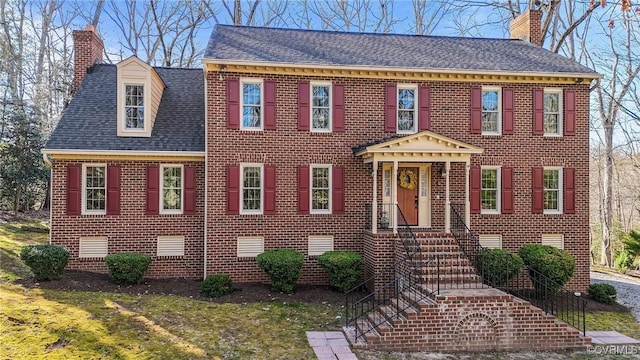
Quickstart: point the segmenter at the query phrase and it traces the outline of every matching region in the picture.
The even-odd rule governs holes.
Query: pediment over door
[[[418,133],[401,137],[384,140],[377,143],[369,144],[354,149],[355,155],[361,157],[365,163],[376,161],[419,161],[417,162],[447,161],[456,162],[469,160],[472,154],[480,154],[484,151],[482,148],[469,144],[429,131],[423,131]]]

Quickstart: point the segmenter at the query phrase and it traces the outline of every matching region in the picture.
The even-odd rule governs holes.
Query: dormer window
[[[139,129],[144,130],[144,85],[125,85],[125,129]]]
[[[147,137],[151,136],[165,86],[164,82],[155,69],[134,56],[133,56],[117,64],[117,135],[121,137]]]

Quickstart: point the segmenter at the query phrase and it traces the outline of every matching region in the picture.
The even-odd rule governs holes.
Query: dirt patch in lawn
[[[293,294],[286,294],[272,291],[270,284],[256,283],[234,283],[235,291],[231,294],[216,298],[208,298],[200,296],[200,289],[201,281],[186,279],[146,279],[140,284],[128,286],[123,286],[113,283],[108,275],[74,270],[65,270],[61,278],[56,280],[41,282],[36,282],[31,278],[23,279],[16,281],[25,287],[34,288],[99,292],[111,292],[131,294],[144,294],[175,295],[221,303],[245,303],[278,301],[283,302],[327,303],[336,304],[343,304],[345,300],[344,294],[326,286],[298,285]]]

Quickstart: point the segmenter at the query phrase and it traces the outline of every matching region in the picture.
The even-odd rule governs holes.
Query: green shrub
[[[201,294],[205,296],[212,297],[219,297],[233,292],[232,282],[229,276],[225,274],[217,274],[213,275],[210,275],[206,277],[201,286]]]
[[[623,272],[627,271],[632,265],[634,261],[634,257],[632,256],[628,250],[624,250],[618,254],[614,260],[614,267],[619,270]]]
[[[51,280],[59,278],[62,274],[68,262],[69,257],[69,253],[65,248],[48,244],[41,244],[37,245],[30,245],[26,246],[21,249],[20,258],[31,270],[36,280],[39,281]]]
[[[302,254],[291,249],[276,249],[264,252],[257,256],[257,264],[269,277],[274,290],[286,293],[292,293],[301,273],[304,258]]]
[[[591,284],[588,289],[588,293],[593,300],[604,303],[609,304],[613,303],[615,301],[617,294],[615,287],[609,284]]]
[[[119,253],[115,254],[110,254],[105,257],[105,261],[108,267],[109,274],[116,284],[128,285],[140,283],[142,280],[146,271],[150,265],[152,260],[150,256],[144,254],[134,253]]]
[[[318,264],[328,273],[331,285],[343,292],[348,291],[356,285],[362,273],[362,259],[360,255],[354,252],[348,251],[328,251],[318,257]]]
[[[523,261],[517,254],[513,254],[502,249],[482,249],[479,253],[478,262],[480,271],[485,283],[494,287],[502,287],[508,285],[514,277],[519,274],[524,265]]]
[[[534,286],[539,293],[549,295],[553,295],[564,285],[569,281],[573,274],[575,269],[575,261],[568,251],[545,245],[533,244],[529,244],[520,248],[519,253],[520,256],[529,269],[529,274]]]

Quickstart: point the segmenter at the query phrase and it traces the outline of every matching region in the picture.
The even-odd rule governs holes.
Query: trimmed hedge
[[[144,275],[151,263],[152,259],[150,256],[138,253],[118,253],[114,254],[110,254],[105,257],[105,261],[108,267],[109,274],[116,284],[130,285],[140,283],[143,279]]]
[[[529,274],[535,288],[541,293],[549,295],[554,294],[571,279],[575,269],[575,261],[568,251],[547,245],[529,244],[520,248],[519,253],[520,256],[529,269]],[[545,277],[552,281],[545,281]]]
[[[318,257],[318,264],[328,273],[331,285],[343,292],[348,291],[356,285],[362,273],[362,257],[357,253],[349,251],[328,251]]]
[[[479,251],[478,260],[479,268],[485,284],[495,287],[503,287],[507,285],[520,273],[524,266],[524,262],[517,254],[513,254],[503,249],[492,249],[484,248]]]
[[[205,296],[212,297],[219,297],[233,292],[232,282],[229,276],[225,274],[217,274],[213,275],[210,275],[206,277],[201,286],[201,294]]]
[[[292,293],[297,282],[300,276],[304,260],[303,254],[291,249],[275,249],[264,252],[257,256],[257,264],[269,277],[274,290],[286,293]]]
[[[591,298],[596,301],[607,304],[611,304],[615,301],[617,296],[617,292],[615,287],[609,284],[604,284],[591,284],[588,288],[588,292]]]
[[[26,246],[21,249],[20,258],[31,270],[34,275],[34,278],[38,281],[46,281],[60,278],[68,262],[69,256],[69,252],[63,247],[47,244],[41,244],[37,245],[30,245]]]

